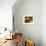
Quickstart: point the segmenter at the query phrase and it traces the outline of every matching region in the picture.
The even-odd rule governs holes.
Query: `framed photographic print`
[[[29,15],[25,15],[24,17],[23,15],[23,24],[34,24],[34,16]]]

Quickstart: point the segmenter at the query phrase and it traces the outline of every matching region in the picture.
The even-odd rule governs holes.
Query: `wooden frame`
[[[34,24],[34,16],[30,15],[24,15],[23,18],[23,24]]]

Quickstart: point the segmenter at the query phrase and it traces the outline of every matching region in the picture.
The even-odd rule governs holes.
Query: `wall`
[[[10,29],[12,29],[12,8],[13,4],[17,1],[15,0],[0,0],[0,27],[6,27]]]
[[[46,0],[42,0],[41,3],[41,37],[42,39],[41,38],[42,44],[42,46],[46,46]]]
[[[26,38],[31,39],[35,41],[36,46],[41,46],[41,0],[23,0],[23,2],[15,9],[13,9],[14,13],[14,17],[15,21],[14,24],[15,22],[15,27],[18,31],[23,33],[23,36],[26,40]],[[28,25],[24,24],[23,23],[23,16],[26,15],[30,15],[34,16],[34,24],[28,24],[30,25],[26,24]],[[14,6],[16,6],[15,4]]]

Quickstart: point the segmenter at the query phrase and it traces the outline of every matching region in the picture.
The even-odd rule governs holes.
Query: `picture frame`
[[[30,15],[24,15],[23,18],[23,24],[34,24],[34,16]]]

